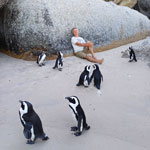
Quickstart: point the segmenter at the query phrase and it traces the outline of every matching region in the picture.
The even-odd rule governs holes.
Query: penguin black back
[[[55,63],[55,67],[54,65],[53,69],[58,68],[59,71],[62,71],[63,63],[63,53],[61,51],[57,52],[57,54],[58,56]]]
[[[42,123],[39,117],[36,112],[35,112],[31,103],[27,101],[20,101],[21,105],[19,112],[20,119],[22,124],[24,127],[24,134],[27,139],[28,139],[27,144],[34,144],[34,142],[36,139],[37,138],[42,138],[42,140],[46,140],[48,139],[48,135],[47,137],[43,130]]]
[[[90,83],[90,77],[89,79],[90,69],[90,65],[86,65],[83,72],[81,74],[79,78],[79,83],[78,81],[77,86],[84,85],[86,87],[88,87]]]
[[[95,85],[97,89],[100,89],[101,81],[103,81],[103,75],[101,73],[97,64],[94,64],[93,67],[94,69],[91,77],[90,78],[90,82],[92,82],[93,77],[94,79],[94,87]]]

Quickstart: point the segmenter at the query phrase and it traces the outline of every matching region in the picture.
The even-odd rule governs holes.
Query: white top
[[[85,43],[85,40],[81,37],[72,37],[71,40],[72,45],[75,53],[83,50],[84,48],[84,46],[78,46],[74,44],[78,42],[81,43]]]

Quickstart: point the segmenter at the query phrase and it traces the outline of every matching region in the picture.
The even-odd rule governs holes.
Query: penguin
[[[84,85],[84,87],[88,87],[90,83],[90,77],[89,79],[90,69],[90,65],[86,65],[84,70],[81,74],[79,78],[79,82],[75,85],[77,86]]]
[[[90,78],[90,81],[91,83],[94,76],[94,85],[99,91],[100,89],[101,81],[103,81],[103,75],[101,73],[97,64],[94,64],[93,66],[93,70],[94,69],[92,74]]]
[[[136,56],[134,51],[132,47],[129,47],[129,55],[130,59],[129,62],[135,61],[136,63],[137,61]]]
[[[86,120],[86,117],[84,112],[80,104],[80,102],[77,96],[73,96],[69,97],[65,97],[65,100],[66,98],[69,102],[69,107],[71,108],[73,115],[74,116],[76,121],[77,121],[77,126],[71,127],[71,131],[75,131],[74,135],[76,136],[80,136],[82,134],[83,130],[89,130],[90,128],[91,127],[87,124]]]
[[[23,132],[25,137],[27,140],[27,144],[34,144],[34,143],[37,138],[41,138],[43,140],[48,140],[49,138],[44,132],[43,130],[42,123],[39,117],[36,112],[35,112],[31,103],[27,101],[23,101],[19,100],[19,101],[21,104],[21,106],[19,110],[19,116],[22,124],[24,128]]]
[[[58,56],[55,63],[55,67],[54,65],[53,69],[58,68],[59,71],[62,71],[63,65],[63,53],[61,51],[57,52],[57,54]]]
[[[46,65],[45,64],[46,55],[44,51],[37,57],[37,64],[41,67],[42,65]]]

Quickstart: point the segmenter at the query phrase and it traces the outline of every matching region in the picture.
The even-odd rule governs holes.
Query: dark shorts
[[[78,51],[80,52],[75,53],[76,56],[80,58],[85,58],[85,56],[86,56],[88,52],[88,48],[86,47],[85,46],[83,51]]]

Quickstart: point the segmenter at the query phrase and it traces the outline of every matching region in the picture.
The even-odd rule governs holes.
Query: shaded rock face
[[[0,8],[5,7],[3,6],[7,4],[9,0],[0,0]]]
[[[145,15],[150,19],[150,0],[138,0],[138,4],[140,12]]]
[[[71,39],[71,29],[76,26],[79,30],[79,35],[93,42],[95,47],[99,47],[104,46],[112,42],[128,38],[133,36],[138,33],[149,32],[150,21],[144,16],[136,11],[130,9],[125,7],[118,6],[111,2],[107,3],[103,1],[97,0],[66,0],[62,1],[56,0],[11,0],[7,5],[4,10],[4,15],[3,19],[4,25],[4,35],[6,44],[9,49],[16,53],[21,52],[25,52],[32,49],[45,49],[51,53],[55,53],[60,50],[65,53],[72,52]]]
[[[4,19],[3,21],[4,11],[2,10],[0,10],[0,48],[3,47],[5,47],[5,43],[4,30],[4,21],[3,23]]]

